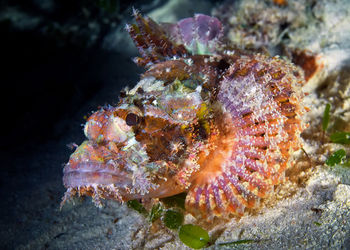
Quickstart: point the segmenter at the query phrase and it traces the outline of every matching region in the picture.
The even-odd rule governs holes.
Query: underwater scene
[[[24,3],[4,0],[0,4],[0,30],[3,42],[0,48],[3,59],[4,115],[5,128],[1,145],[2,166],[1,185],[0,249],[331,249],[350,249],[350,1],[344,0],[225,0],[217,1],[153,0],[141,1],[97,0],[79,1],[31,0]]]

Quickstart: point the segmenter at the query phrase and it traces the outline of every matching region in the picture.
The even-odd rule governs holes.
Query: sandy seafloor
[[[289,177],[285,184],[276,188],[277,199],[272,199],[260,210],[254,214],[247,214],[241,219],[215,225],[209,232],[215,240],[209,249],[230,249],[234,247],[220,244],[244,239],[255,240],[252,242],[233,246],[237,249],[350,249],[350,169],[339,166],[329,167],[324,164],[329,154],[337,149],[344,148],[350,156],[349,147],[330,143],[327,135],[323,136],[321,126],[323,111],[326,103],[332,103],[329,133],[336,130],[350,131],[350,53],[350,4],[346,1],[333,1],[327,5],[327,11],[318,10],[323,24],[319,23],[316,29],[300,29],[298,34],[308,34],[312,41],[294,37],[304,49],[309,49],[320,55],[319,61],[323,66],[304,88],[309,93],[303,104],[311,109],[303,119],[310,125],[302,135],[304,142],[304,148],[310,158],[308,162],[300,151],[295,154],[296,165],[300,170],[297,177]],[[81,124],[85,114],[106,103],[114,103],[122,86],[136,84],[140,71],[128,58],[134,51],[129,49],[128,40],[116,37],[121,46],[113,51],[113,47],[104,57],[94,56],[89,57],[100,67],[94,69],[97,73],[85,73],[107,82],[88,102],[82,103],[75,114],[57,123],[55,129],[65,131],[59,138],[51,139],[37,145],[13,147],[1,152],[5,171],[1,173],[0,238],[0,249],[187,249],[178,238],[177,234],[165,228],[151,234],[148,222],[136,212],[116,202],[106,201],[104,208],[100,209],[94,206],[90,198],[66,204],[60,212],[59,205],[65,190],[62,184],[62,168],[72,151],[66,145],[72,142],[80,143],[83,139]],[[158,20],[172,20],[178,17],[176,10],[182,13],[189,11],[210,13],[212,7],[211,3],[189,5],[184,1],[170,1],[158,9],[152,10],[148,14]],[[317,39],[322,40],[323,46],[316,46]],[[186,216],[186,222],[193,222],[192,216]],[[92,69],[87,66],[86,72]]]

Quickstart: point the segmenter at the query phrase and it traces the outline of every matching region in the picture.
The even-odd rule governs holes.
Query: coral
[[[314,21],[308,16],[307,11],[312,6],[312,1],[300,0],[302,1],[275,1],[265,0],[261,1],[249,0],[244,1],[227,1],[223,4],[218,6],[213,13],[215,16],[220,17],[225,24],[225,33],[228,38],[234,45],[244,49],[254,48],[255,49],[266,49],[272,54],[281,54],[280,48],[282,41],[289,40],[289,34],[294,31],[304,27]],[[288,8],[284,7],[288,4]]]
[[[287,57],[294,63],[302,68],[305,73],[305,77],[307,82],[312,79],[310,86],[317,82],[321,82],[324,77],[341,66],[350,57],[349,48],[350,40],[349,31],[349,15],[347,10],[349,9],[349,1],[343,0],[339,0],[332,2],[326,0],[314,1],[301,0],[295,1],[279,1],[266,0],[258,1],[254,0],[236,1],[229,0],[218,6],[212,13],[221,19],[225,24],[225,34],[232,45],[242,49],[250,49],[267,52],[271,55],[278,55]]]
[[[136,62],[147,69],[136,86],[122,96],[117,106],[108,106],[91,115],[84,128],[87,139],[71,156],[64,169],[63,181],[67,190],[63,203],[75,194],[92,196],[97,205],[101,204],[100,199],[104,198],[125,201],[133,199],[163,198],[187,191],[186,210],[196,216],[210,220],[216,217],[241,216],[247,208],[257,208],[261,198],[268,197],[276,184],[283,182],[285,169],[289,166],[291,153],[301,147],[299,136],[305,127],[300,118],[304,111],[301,88],[304,82],[303,73],[292,64],[276,57],[272,58],[237,50],[228,50],[222,39],[222,24],[215,18],[199,14],[192,18],[186,18],[175,24],[159,25],[149,18],[145,18],[135,11],[136,24],[127,26],[127,30],[133,39],[141,54]]]

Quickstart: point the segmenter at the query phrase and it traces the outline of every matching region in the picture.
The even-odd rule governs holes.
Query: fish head
[[[186,189],[183,179],[179,180],[178,176],[183,176],[182,171],[189,168],[187,158],[198,151],[195,145],[204,139],[203,131],[200,136],[195,127],[203,117],[206,106],[200,94],[200,89],[190,89],[177,82],[177,88],[172,85],[155,88],[154,85],[160,84],[153,78],[145,78],[133,89],[127,92],[126,97],[122,98],[116,107],[108,106],[93,113],[87,120],[84,129],[86,139],[73,153],[64,168],[63,182],[68,191],[67,197],[77,194],[82,195],[89,195],[98,198],[110,198],[122,201],[140,198],[166,197],[182,192]]]

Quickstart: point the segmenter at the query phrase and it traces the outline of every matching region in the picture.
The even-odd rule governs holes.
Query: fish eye
[[[127,115],[125,119],[127,125],[130,126],[134,126],[140,123],[140,117],[134,113],[131,113],[127,114]]]

